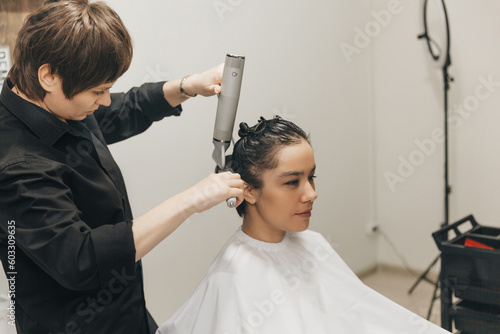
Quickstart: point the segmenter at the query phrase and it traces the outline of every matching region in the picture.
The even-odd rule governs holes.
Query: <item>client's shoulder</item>
[[[241,229],[238,229],[228,240],[224,246],[223,246],[214,260],[209,270],[209,274],[222,273],[227,273],[232,274],[239,271],[241,263],[246,256],[244,249],[242,249],[241,243],[238,237],[241,233]]]

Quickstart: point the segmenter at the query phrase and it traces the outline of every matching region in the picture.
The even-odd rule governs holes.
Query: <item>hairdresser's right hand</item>
[[[228,172],[222,172],[224,173],[212,174],[192,187],[187,190],[188,194],[188,198],[195,212],[200,213],[211,208],[216,205],[221,203],[232,197],[237,197],[236,207],[243,202],[243,189],[244,183],[239,174]]]
[[[206,97],[214,95],[220,93],[221,89],[221,84],[224,66],[224,63],[222,63],[217,66],[201,73],[191,75],[185,80],[184,85],[187,91],[195,93]]]

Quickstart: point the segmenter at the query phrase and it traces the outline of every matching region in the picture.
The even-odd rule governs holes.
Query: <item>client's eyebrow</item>
[[[302,171],[287,171],[289,172],[285,172],[277,176],[280,178],[283,178],[293,176],[300,176],[304,175],[304,172]],[[316,168],[316,165],[315,165],[309,174],[314,173]]]

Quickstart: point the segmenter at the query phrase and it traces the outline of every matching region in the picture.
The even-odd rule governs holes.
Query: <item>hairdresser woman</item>
[[[238,174],[212,175],[185,191],[163,202],[140,217],[133,218],[123,178],[106,145],[143,133],[154,122],[168,116],[179,116],[182,110],[179,104],[194,95],[210,96],[220,91],[221,67],[185,78],[164,83],[146,84],[125,94],[110,94],[109,90],[120,76],[128,69],[132,56],[131,38],[118,15],[103,3],[90,3],[86,0],[49,1],[28,17],[18,36],[13,58],[13,65],[0,96],[0,257],[9,282],[15,284],[15,291],[12,295],[18,333],[107,333],[154,333],[157,326],[147,311],[144,297],[141,258],[171,233],[192,214],[206,210],[232,196],[242,198],[242,182]],[[157,143],[162,150],[169,143]]]

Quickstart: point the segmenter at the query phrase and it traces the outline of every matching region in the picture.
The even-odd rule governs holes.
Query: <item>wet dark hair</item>
[[[60,75],[62,79],[62,86],[65,96],[69,99],[79,93],[102,84],[116,81],[129,67],[133,54],[131,37],[117,13],[103,2],[91,2],[87,0],[46,0],[42,6],[28,16],[19,32],[13,54],[13,65],[9,74],[9,79],[24,93],[31,99],[42,100],[46,96],[46,92],[39,83],[38,70],[43,64],[49,64],[51,73]]]
[[[259,189],[263,187],[261,175],[264,170],[272,169],[277,167],[278,162],[276,158],[277,153],[285,146],[298,144],[303,140],[310,143],[309,136],[299,127],[291,122],[276,116],[274,118],[267,120],[261,117],[257,124],[251,127],[246,123],[242,122],[239,126],[240,128],[238,134],[240,138],[235,144],[232,155],[226,158],[228,165],[225,170],[229,169],[236,173],[240,174],[241,178],[251,187],[255,189]],[[237,208],[238,213],[242,218],[246,211],[247,203],[244,201]]]

